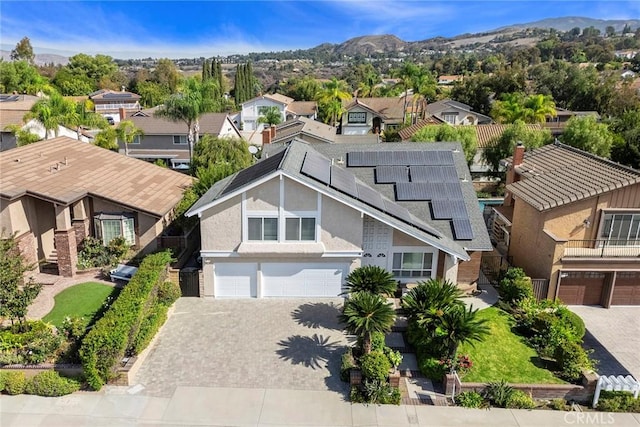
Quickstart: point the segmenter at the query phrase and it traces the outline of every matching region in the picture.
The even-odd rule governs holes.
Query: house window
[[[248,240],[257,241],[278,241],[278,219],[275,217],[270,217],[266,218],[262,217],[254,217],[252,218],[248,218]]]
[[[366,112],[349,112],[348,115],[348,123],[356,123],[354,124],[362,123],[366,123]]]
[[[316,241],[315,224],[315,218],[285,218],[285,239],[289,241]]]
[[[433,253],[411,252],[393,253],[393,261],[392,272],[395,277],[431,277],[433,269]]]
[[[188,139],[186,135],[173,135],[173,144],[186,144],[188,143]]]
[[[135,239],[134,218],[132,214],[123,213],[121,214],[110,214],[102,213],[94,217],[94,224],[96,237],[102,240],[103,243],[106,247],[115,237],[123,237],[128,245],[135,246]]]
[[[457,120],[458,113],[443,113],[442,115],[442,119],[446,122],[450,124],[456,124]]]
[[[138,135],[136,135],[130,144],[140,144],[141,140],[140,136]]]
[[[608,240],[607,244],[615,246],[634,245],[640,244],[640,213],[605,213],[601,230],[600,238]]]

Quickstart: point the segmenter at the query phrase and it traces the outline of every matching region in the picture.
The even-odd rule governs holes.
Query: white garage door
[[[257,264],[253,263],[216,263],[214,271],[214,295],[216,298],[225,297],[242,298],[257,297]]]
[[[342,291],[342,283],[348,272],[348,264],[298,263],[265,263],[261,265],[262,277],[262,294],[266,297],[337,297]]]

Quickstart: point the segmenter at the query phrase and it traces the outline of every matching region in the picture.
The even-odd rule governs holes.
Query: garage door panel
[[[613,292],[611,304],[614,305],[640,305],[640,273],[634,272],[619,272],[616,276],[616,281]]]
[[[262,281],[262,294],[266,297],[336,297],[341,293],[343,280],[347,273],[349,267],[345,264],[294,263],[290,264],[282,263],[265,263],[261,265]]]
[[[558,298],[565,304],[570,305],[600,305],[602,302],[602,295],[604,287],[605,277],[605,273],[593,272],[569,272],[562,278],[558,294]]]
[[[219,263],[215,265],[214,276],[214,291],[215,297],[222,298],[226,297],[237,298],[248,298],[257,296],[257,263]]]

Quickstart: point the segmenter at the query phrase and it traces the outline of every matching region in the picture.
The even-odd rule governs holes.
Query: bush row
[[[462,392],[456,397],[456,401],[459,406],[470,408],[480,408],[492,406],[497,407],[515,409],[533,409],[536,405],[532,397],[528,394],[520,390],[514,389],[504,381],[488,383],[482,394],[475,391]]]
[[[45,362],[55,356],[62,343],[63,339],[55,330],[51,325],[47,324],[40,320],[27,322],[26,326],[27,332],[18,331],[18,325],[14,325],[13,327],[0,331],[0,365],[11,364],[36,364]]]
[[[138,270],[109,309],[87,334],[82,342],[79,353],[88,385],[94,390],[98,390],[110,379],[114,377],[116,367],[123,357],[136,355],[145,348],[166,318],[166,309],[158,306],[169,306],[176,299],[162,298],[163,303],[159,302],[158,294],[159,288],[165,287],[166,268],[171,260],[170,252],[161,252],[145,257]]]
[[[601,391],[598,402],[597,407],[598,410],[608,412],[623,412],[640,413],[640,398],[634,398],[632,393],[625,391]]]
[[[27,394],[51,397],[67,395],[79,390],[81,384],[77,380],[60,376],[57,371],[44,371],[27,380],[24,372],[20,371],[8,371],[6,372],[0,372],[0,392],[4,392],[11,395],[15,395],[25,393]]]

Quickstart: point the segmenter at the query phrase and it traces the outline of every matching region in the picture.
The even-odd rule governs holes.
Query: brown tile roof
[[[66,205],[88,195],[92,195],[160,217],[169,212],[181,198],[185,188],[191,184],[192,177],[92,145],[66,137],[59,137],[0,152],[0,198],[13,199],[26,194]]]
[[[133,115],[126,118],[131,121],[147,135],[160,135],[187,134],[187,125],[183,122],[174,122],[167,119],[153,116],[153,111],[149,116]],[[200,134],[207,134],[220,135],[224,124],[227,117],[227,113],[208,113],[201,116],[199,120]]]
[[[640,171],[629,168],[574,148],[559,143],[555,143],[525,153],[523,163],[514,169],[521,176],[521,180],[506,187],[516,196],[540,211],[546,210],[598,195],[640,182]],[[513,159],[505,159],[510,163]]]
[[[484,148],[488,147],[493,140],[499,138],[510,125],[506,124],[484,124],[475,126],[477,143],[477,148]],[[542,125],[538,124],[526,124],[527,129],[532,130],[541,131],[544,129]]]
[[[433,125],[439,125],[445,123],[444,121],[434,116],[430,116],[420,121],[419,122],[407,127],[400,130],[399,134],[403,141],[407,141],[417,132],[421,129],[426,126]]]
[[[29,112],[29,110],[8,110],[0,109],[0,131],[4,131],[7,126],[12,125],[23,125],[24,123],[23,116]]]
[[[297,115],[309,116],[315,114],[317,111],[317,103],[314,101],[293,101],[288,105],[287,109]]]
[[[10,96],[10,100],[0,102],[0,110],[29,110],[40,98],[36,96],[28,95],[18,95],[16,96]],[[17,97],[14,101],[13,99]]]
[[[405,97],[382,97],[380,98],[355,98],[351,100],[342,101],[347,111],[356,106],[361,106],[370,110],[378,114],[388,121],[403,121]],[[407,102],[407,106],[411,105],[411,97],[408,97]]]

